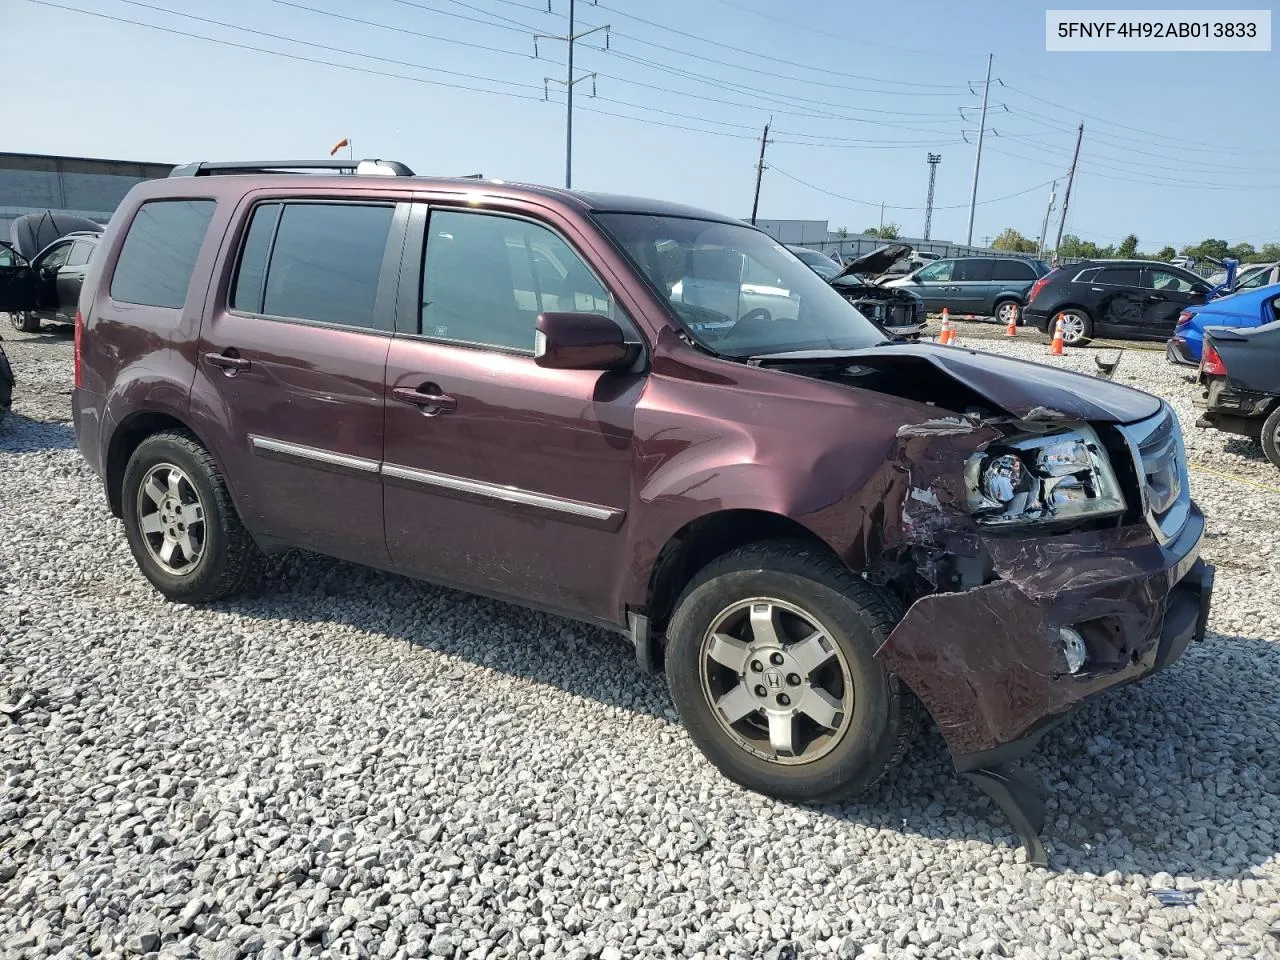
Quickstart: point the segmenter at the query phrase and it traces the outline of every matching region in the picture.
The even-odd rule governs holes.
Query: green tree
[[[1228,255],[1229,251],[1228,245],[1225,241],[1209,238],[1194,246],[1184,247],[1182,251],[1184,255],[1200,258],[1211,258],[1220,260]]]
[[[1015,252],[1032,253],[1037,251],[1037,243],[1024,236],[1014,228],[1008,227],[998,235],[991,245],[993,249]]]
[[[847,228],[842,226],[835,231],[835,237],[840,240],[848,239],[849,233]]]
[[[1157,260],[1166,262],[1172,259],[1176,254],[1176,250],[1171,246],[1167,245],[1163,247],[1156,253],[1155,258]]]
[[[900,225],[896,223],[891,222],[875,227],[870,227],[863,231],[864,235],[884,239],[896,239],[901,235],[900,230]]]
[[[1271,242],[1264,243],[1260,251],[1260,258],[1263,262],[1272,261],[1280,261],[1280,243]]]
[[[1230,247],[1228,252],[1230,256],[1235,258],[1242,263],[1251,261],[1257,259],[1258,255],[1252,244],[1245,242],[1241,242]]]
[[[1137,235],[1132,233],[1127,235],[1116,250],[1117,257],[1124,259],[1133,259],[1137,254],[1137,248],[1139,241]]]

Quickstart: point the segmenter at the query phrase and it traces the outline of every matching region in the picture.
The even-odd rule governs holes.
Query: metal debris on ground
[[[1200,888],[1192,888],[1185,890],[1178,890],[1165,888],[1153,889],[1150,893],[1165,907],[1186,906],[1193,906],[1196,902],[1196,895],[1201,892]]]

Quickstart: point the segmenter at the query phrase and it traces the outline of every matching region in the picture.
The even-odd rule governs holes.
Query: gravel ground
[[[1252,445],[1194,428],[1193,387],[1157,353],[1127,350],[1117,378],[1158,392],[1176,403],[1196,463],[1242,479],[1196,472],[1192,484],[1212,523],[1205,555],[1220,568],[1210,637],[1166,673],[1100,700],[1050,735],[1027,767],[1051,789],[1047,835],[1055,872],[1030,868],[1001,814],[953,775],[937,731],[927,730],[899,769],[856,804],[810,808],[774,802],[727,784],[698,754],[678,725],[662,680],[639,675],[619,638],[568,622],[306,554],[274,560],[261,592],[243,600],[195,610],[163,603],[135,570],[122,534],[76,451],[68,417],[72,349],[67,333],[5,336],[20,381],[14,413],[0,430],[0,957],[142,956],[229,958],[243,956],[603,958],[661,957],[1248,957],[1280,955],[1280,839],[1280,560],[1275,545],[1280,476]],[[1027,334],[989,348],[1047,362],[1043,337]],[[1164,907],[1152,893],[1165,887],[1188,892],[1193,904]],[[1088,371],[1090,350],[1053,363]],[[962,324],[962,343],[985,332]]]

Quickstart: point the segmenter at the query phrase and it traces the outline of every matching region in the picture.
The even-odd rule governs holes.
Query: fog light
[[[1084,640],[1081,634],[1072,628],[1060,628],[1060,638],[1068,672],[1073,675],[1078,673],[1083,667],[1087,659],[1087,652]]]

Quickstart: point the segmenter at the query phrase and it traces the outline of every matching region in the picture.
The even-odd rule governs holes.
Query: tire
[[[884,670],[874,655],[902,614],[896,601],[859,578],[818,546],[797,540],[772,540],[749,545],[718,558],[697,574],[681,596],[667,630],[666,673],[676,709],[695,744],[726,777],[749,789],[787,801],[820,801],[851,797],[869,788],[900,759],[915,732],[918,704],[896,677]],[[735,689],[739,705],[764,690],[771,705],[783,691],[792,691],[794,716],[790,723],[793,756],[773,746],[772,726],[763,710],[753,710],[732,726],[719,708]],[[757,635],[751,621],[764,605],[754,601],[766,599],[786,656],[773,661],[759,649],[768,632]],[[796,640],[815,626],[824,636],[828,660],[794,685],[804,667],[798,652],[807,646]],[[822,703],[815,691],[820,688],[842,706],[839,723],[821,728],[802,707]],[[750,644],[725,648],[708,639],[710,631],[734,633],[728,624],[740,621]],[[706,652],[714,648],[737,657],[742,649],[741,672],[718,662]],[[797,630],[797,610],[811,623]],[[824,730],[808,744],[808,734]],[[746,677],[762,681],[753,686]]]
[[[41,322],[39,317],[36,313],[29,311],[9,312],[9,318],[12,325],[18,331],[30,333],[38,332],[40,330]]]
[[[1021,313],[1021,306],[1018,300],[1014,299],[1004,299],[996,302],[993,311],[993,317],[1003,326],[1007,326],[1010,318],[1009,313],[1011,308],[1015,308],[1019,309],[1018,324],[1021,327],[1024,323]]]
[[[1275,467],[1280,467],[1280,404],[1277,404],[1264,421],[1261,437],[1261,442],[1265,456]]]
[[[11,366],[2,346],[0,346],[0,422],[2,422],[11,408],[13,391],[15,383],[15,378]]]
[[[1092,319],[1085,311],[1075,308],[1070,308],[1061,311],[1054,316],[1050,323],[1049,334],[1052,337],[1058,318],[1064,319],[1064,346],[1070,347],[1087,345],[1093,338],[1094,332]]]
[[[214,457],[187,432],[167,431],[150,436],[136,448],[125,469],[121,497],[124,526],[133,557],[145,576],[165,598],[189,604],[219,600],[241,591],[256,581],[263,557],[239,518]],[[171,532],[180,526],[187,537],[170,547],[168,566],[162,558],[169,533],[157,531],[152,524],[158,521]],[[153,485],[165,494],[163,502],[142,492],[143,484]],[[178,473],[176,491],[181,507],[175,509],[173,478]],[[200,519],[191,509],[198,505]]]

